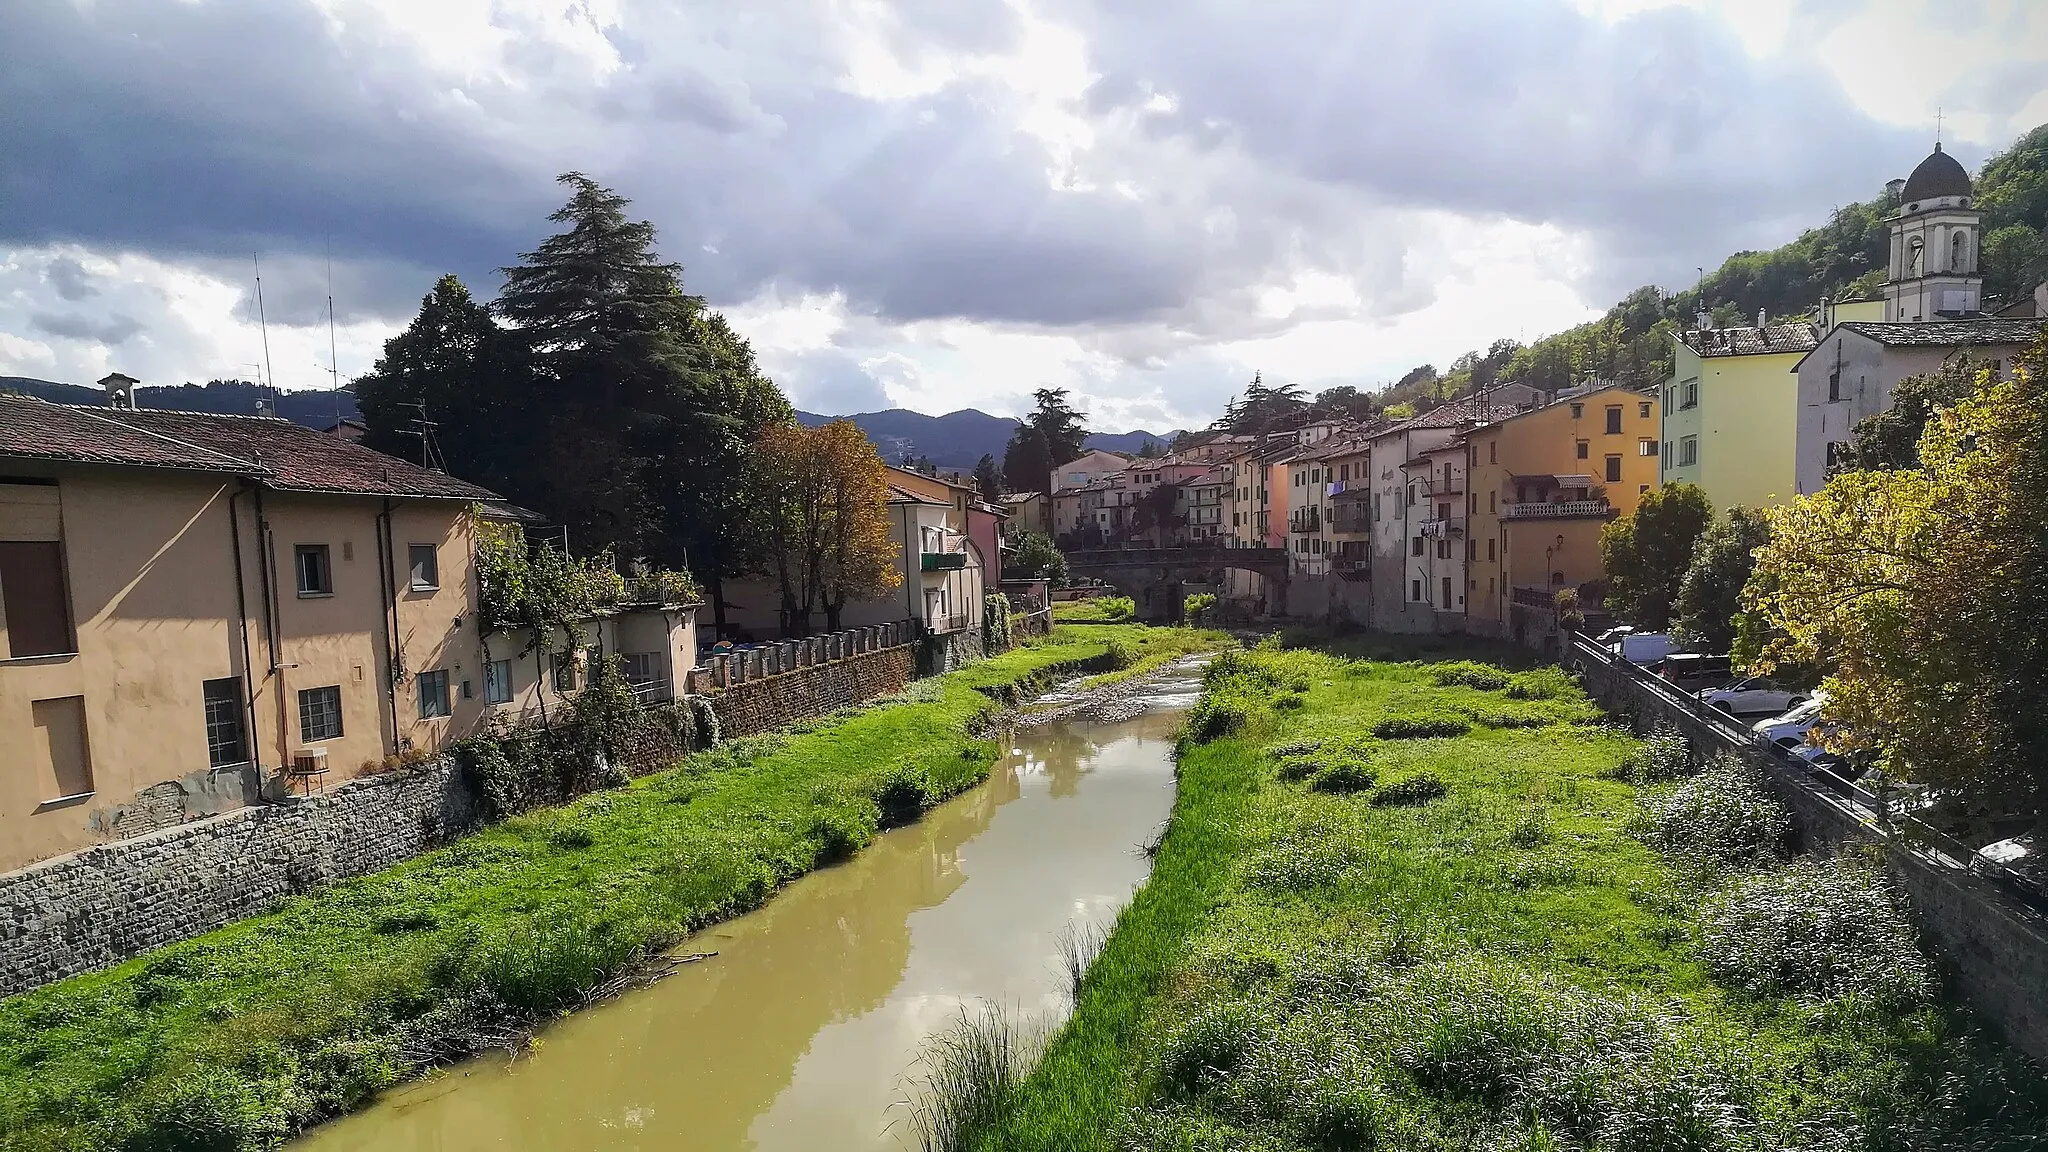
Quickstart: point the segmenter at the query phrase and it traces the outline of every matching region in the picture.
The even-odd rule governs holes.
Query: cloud
[[[1903,35],[1851,6],[1809,3],[1757,22],[1746,0],[1478,0],[1464,4],[1184,0],[914,0],[892,6],[812,0],[681,6],[655,0],[206,0],[19,0],[0,14],[0,335],[0,370],[99,372],[117,357],[133,375],[201,379],[254,356],[253,254],[262,253],[263,297],[283,383],[318,383],[331,294],[344,373],[362,372],[442,271],[459,273],[480,296],[547,230],[559,171],[582,170],[633,198],[695,290],[728,310],[801,405],[843,411],[892,403],[1016,412],[1037,385],[1069,386],[1105,420],[1202,423],[1257,367],[1302,382],[1372,384],[1503,335],[1526,339],[1584,318],[1639,283],[1680,280],[1736,248],[1772,245],[1914,163],[1926,142],[1901,109],[1936,94],[1959,123],[1997,128],[1991,105],[2042,103],[2043,84],[2011,44],[2035,27],[2024,8],[1956,21],[1935,4],[1911,16],[1948,50],[1993,37],[1983,70],[1949,69],[1874,113],[1865,50]]]

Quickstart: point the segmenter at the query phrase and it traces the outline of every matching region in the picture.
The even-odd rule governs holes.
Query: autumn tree
[[[1765,661],[1826,663],[1827,715],[1845,725],[1834,742],[1872,750],[1889,772],[1962,793],[2002,813],[2031,815],[2039,828],[2048,822],[2048,601],[2048,408],[2048,334],[2015,359],[2015,379],[1995,383],[1985,376],[1972,396],[1937,412],[1918,440],[1918,468],[1838,473],[1822,490],[1769,513],[1773,532],[1743,599],[1779,634],[1764,650]]]
[[[763,569],[777,584],[779,625],[785,635],[807,635],[817,603],[818,569],[824,546],[825,477],[813,430],[791,423],[763,428],[752,444],[748,462],[749,500],[762,531]]]
[[[903,576],[895,564],[897,551],[891,536],[888,510],[889,494],[884,463],[859,427],[850,421],[838,420],[808,431],[823,479],[821,551],[815,566],[818,597],[829,630],[839,630],[844,606],[850,601],[874,600],[901,584]]]
[[[1713,520],[1712,506],[1702,488],[1681,482],[1643,495],[1635,512],[1605,524],[1600,539],[1601,555],[1609,587],[1606,603],[1615,614],[1641,628],[1660,631],[1669,623],[1673,604],[1686,571],[1691,565],[1695,542]]]
[[[1729,508],[1727,517],[1714,523],[1698,538],[1689,564],[1679,584],[1670,628],[1674,639],[1685,647],[1726,653],[1734,641],[1741,594],[1754,566],[1753,552],[1770,540],[1769,522],[1759,513],[1739,506]]]

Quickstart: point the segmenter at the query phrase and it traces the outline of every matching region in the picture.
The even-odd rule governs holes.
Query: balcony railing
[[[1554,502],[1510,503],[1502,506],[1501,519],[1612,518],[1617,512],[1606,500],[1577,500]]]
[[[1555,609],[1557,589],[1526,586],[1515,586],[1511,591],[1511,601],[1515,606],[1543,609]]]
[[[921,557],[921,569],[926,572],[958,570],[966,567],[968,558],[965,552],[924,552]]]
[[[1418,528],[1421,536],[1432,538],[1459,538],[1465,535],[1466,523],[1463,517],[1453,517],[1423,521]]]

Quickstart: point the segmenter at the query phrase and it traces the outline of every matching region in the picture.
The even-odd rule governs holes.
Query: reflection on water
[[[1173,712],[1154,710],[1120,724],[1056,723],[1020,733],[988,784],[941,807],[917,825],[887,834],[853,861],[803,877],[756,912],[700,933],[680,950],[719,953],[643,991],[562,1021],[528,1059],[476,1061],[391,1093],[373,1109],[318,1131],[296,1146],[306,1152],[466,1152],[473,1149],[573,1150],[892,1149],[908,1146],[899,1108],[904,1075],[924,1038],[949,1024],[965,1004],[987,999],[1033,1014],[1064,1006],[1057,936],[1070,921],[1108,919],[1144,876],[1146,861],[1135,851],[1171,809]]]

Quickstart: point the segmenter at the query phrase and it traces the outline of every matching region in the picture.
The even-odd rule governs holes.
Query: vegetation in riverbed
[[[1100,596],[1079,600],[1058,602],[1052,605],[1052,613],[1055,621],[1067,623],[1118,623],[1130,621],[1136,612],[1135,602],[1129,597],[1119,596]]]
[[[994,1117],[945,1147],[1014,1150],[1578,1149],[1749,1150],[2037,1149],[2048,1108],[2038,1072],[1977,1031],[1966,1012],[1941,1001],[1897,904],[1880,880],[1851,863],[1784,862],[1783,814],[1725,764],[1703,766],[1594,722],[1584,698],[1554,673],[1341,660],[1315,651],[1261,650],[1217,659],[1183,738],[1178,802],[1151,879],[1125,911],[1083,982],[1076,1014]],[[1471,721],[1459,735],[1375,738],[1385,719],[1442,715]],[[1546,705],[1533,726],[1474,720],[1499,708],[1513,699]],[[1299,692],[1305,706],[1278,713],[1271,700]]]
[[[0,1146],[12,1152],[71,1150],[246,1150],[272,1147],[292,1131],[345,1110],[425,1066],[523,1042],[528,1026],[599,996],[691,930],[757,905],[795,875],[860,850],[878,831],[982,780],[999,749],[969,734],[997,696],[1060,670],[1098,667],[1111,640],[1131,649],[1130,670],[1145,671],[1210,640],[1193,633],[1129,626],[1057,630],[1051,638],[911,687],[899,698],[690,756],[674,768],[562,807],[533,811],[392,869],[289,902],[276,911],[159,951],[109,971],[76,978],[0,1003]]]

